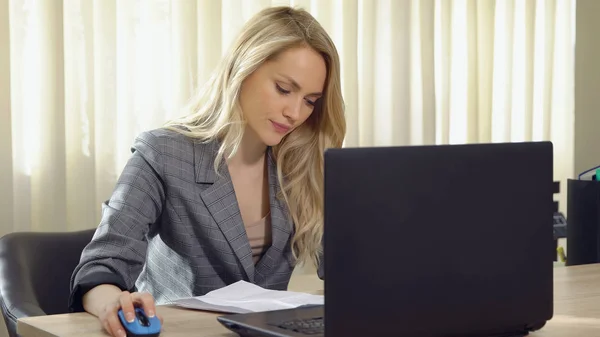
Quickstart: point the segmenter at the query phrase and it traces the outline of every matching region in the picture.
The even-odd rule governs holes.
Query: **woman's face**
[[[267,146],[277,145],[282,139],[287,134],[307,120],[313,112],[315,103],[322,95],[326,78],[326,65],[322,56],[311,48],[302,46],[289,49],[281,53],[275,58],[264,63],[243,82],[240,95],[240,102],[243,114],[248,126],[246,130]]]

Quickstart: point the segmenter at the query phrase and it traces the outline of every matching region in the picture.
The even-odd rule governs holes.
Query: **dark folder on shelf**
[[[600,262],[600,181],[594,180],[577,180],[573,179],[568,181],[567,210],[568,223],[567,230],[567,265],[576,265],[596,263]]]

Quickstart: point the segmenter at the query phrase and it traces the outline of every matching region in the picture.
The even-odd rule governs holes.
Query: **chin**
[[[270,135],[265,135],[262,139],[265,144],[266,145],[271,147],[280,144],[283,138],[283,136],[278,134],[274,134]]]
[[[276,140],[274,139],[270,141],[265,142],[266,145],[270,147],[272,147],[280,144],[282,139],[283,138],[279,138]]]

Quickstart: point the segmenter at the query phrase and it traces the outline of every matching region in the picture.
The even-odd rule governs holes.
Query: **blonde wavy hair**
[[[303,264],[310,261],[316,266],[319,262],[323,232],[323,199],[324,151],[328,148],[342,146],[346,130],[343,98],[341,93],[339,56],[333,42],[320,24],[305,10],[282,6],[264,9],[251,18],[244,26],[241,33],[206,84],[190,102],[186,109],[185,117],[167,123],[166,127],[206,141],[219,140],[221,144],[214,164],[217,171],[223,158],[231,158],[236,152],[242,139],[245,124],[239,101],[241,87],[244,80],[265,62],[270,60],[286,49],[301,46],[308,46],[321,54],[326,63],[327,73],[324,93],[310,117],[300,126],[284,137],[280,143],[271,149],[277,164],[277,174],[282,193],[279,197],[284,199],[295,227],[292,243],[292,251],[295,258]]]

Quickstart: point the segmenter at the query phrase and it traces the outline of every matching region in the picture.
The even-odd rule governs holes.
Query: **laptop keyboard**
[[[277,325],[280,328],[293,331],[307,335],[311,335],[324,334],[324,317],[314,317],[316,318],[304,319],[297,319],[283,322]]]

